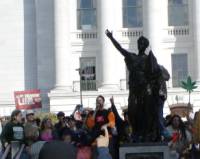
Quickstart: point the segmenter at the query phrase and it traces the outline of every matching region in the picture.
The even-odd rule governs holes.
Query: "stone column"
[[[97,25],[100,43],[100,49],[101,47],[98,57],[97,55],[98,61],[97,62],[99,73],[99,90],[115,90],[119,89],[119,79],[115,77],[116,72],[117,74],[115,67],[118,63],[115,63],[115,58],[116,54],[119,54],[114,47],[109,39],[106,37],[105,32],[106,29],[113,30],[115,30],[115,26],[114,19],[115,15],[114,14],[114,6],[113,1],[109,0],[97,0],[97,17],[98,21]]]
[[[200,1],[198,0],[193,0],[193,24],[194,28],[192,29],[194,29],[193,33],[194,37],[194,59],[195,61],[194,60],[195,77],[194,77],[196,81],[197,81],[199,85],[200,83],[200,27],[199,29],[200,25]]]
[[[36,7],[35,0],[30,0],[28,1],[24,1],[24,60],[25,84],[25,89],[27,90],[32,89],[36,89],[38,88],[37,81],[37,73],[38,75],[37,68],[37,43],[36,20]]]
[[[143,0],[143,31],[144,36],[148,38],[150,42],[150,45],[155,56],[157,57],[158,61],[162,59],[162,55],[161,57],[162,52],[161,48],[162,30],[162,24],[161,26],[162,20],[162,1],[158,0]]]
[[[68,0],[54,0],[54,19],[55,39],[55,64],[56,68],[55,79],[55,88],[56,90],[60,90],[71,91],[72,83],[70,75],[70,57],[71,53],[70,44],[70,11],[70,1]]]

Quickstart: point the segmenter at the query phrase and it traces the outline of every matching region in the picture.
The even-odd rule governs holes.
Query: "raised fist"
[[[113,95],[110,99],[111,106],[112,105],[114,105],[114,100]]]

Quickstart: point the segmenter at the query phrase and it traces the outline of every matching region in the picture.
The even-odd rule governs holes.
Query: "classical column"
[[[70,57],[71,53],[70,44],[70,11],[70,1],[68,0],[54,0],[54,19],[55,39],[55,55],[56,75],[55,80],[56,80],[55,84],[55,88],[56,90],[60,90],[71,91],[72,89],[72,83],[70,75],[70,61],[71,61]]]
[[[38,75],[37,68],[37,42],[36,35],[37,37],[36,26],[36,7],[35,0],[30,0],[28,1],[24,1],[24,62],[25,82],[25,88],[26,90],[31,89],[36,89],[38,88],[37,83],[37,73]]]
[[[97,0],[97,16],[98,22],[97,24],[100,43],[100,49],[101,47],[98,57],[97,55],[98,61],[97,62],[99,73],[99,90],[114,90],[119,89],[119,79],[115,78],[116,72],[117,74],[115,67],[117,65],[115,62],[115,57],[117,53],[116,50],[109,39],[106,37],[105,32],[106,29],[115,30],[115,26],[114,19],[115,15],[114,14],[114,6],[113,1],[109,0]]]
[[[195,73],[195,79],[198,83],[199,85],[200,83],[200,27],[199,29],[200,25],[200,1],[198,0],[193,0],[193,23],[194,29],[193,27],[194,33],[193,31],[194,39],[194,55],[195,59],[194,57],[195,63],[194,61],[195,67],[194,65]]]
[[[161,52],[161,48],[162,30],[162,24],[161,26],[162,20],[162,1],[158,0],[143,0],[143,32],[144,36],[148,38],[150,42],[150,45],[155,56],[157,57],[158,61],[162,59]]]

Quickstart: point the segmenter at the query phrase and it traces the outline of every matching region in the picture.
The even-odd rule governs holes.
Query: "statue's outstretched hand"
[[[105,33],[109,39],[110,38],[113,36],[112,34],[112,31],[110,31],[107,29],[106,29]]]

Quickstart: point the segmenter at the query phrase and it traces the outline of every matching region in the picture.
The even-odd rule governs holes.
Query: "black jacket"
[[[8,122],[3,129],[2,133],[1,134],[1,139],[3,146],[7,141],[7,143],[11,143],[11,141],[21,141],[19,142],[23,143],[25,142],[24,137],[25,136],[24,133],[24,129],[23,125],[18,123],[19,124],[17,124],[13,122]]]

